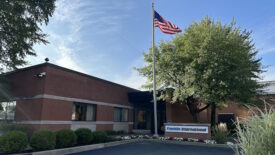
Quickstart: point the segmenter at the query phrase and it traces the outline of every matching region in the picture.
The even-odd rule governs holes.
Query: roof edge
[[[84,73],[70,69],[64,67],[58,66],[58,65],[47,62],[46,62],[44,63],[43,63],[31,66],[18,69],[1,74],[3,76],[17,73],[18,72],[19,72],[31,69],[40,67],[47,66],[53,67],[59,69],[70,72],[83,76],[84,76],[98,80],[109,83],[110,84],[125,88],[130,89],[132,89],[134,91],[142,91],[134,88],[133,88],[120,84],[110,81],[100,78]]]

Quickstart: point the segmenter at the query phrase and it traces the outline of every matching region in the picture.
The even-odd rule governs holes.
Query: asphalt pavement
[[[140,142],[136,142],[110,147],[78,153],[72,154],[75,155],[235,155],[234,151],[230,148],[221,147],[207,146],[184,145],[180,144],[167,144],[158,142],[142,141]]]

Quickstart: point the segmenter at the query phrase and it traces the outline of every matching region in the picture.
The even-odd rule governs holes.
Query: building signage
[[[165,131],[168,132],[175,132],[190,133],[199,133],[208,134],[208,126],[196,126],[184,125],[178,126],[166,125],[165,127]]]

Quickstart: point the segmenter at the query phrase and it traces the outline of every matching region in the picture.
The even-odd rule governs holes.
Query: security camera
[[[46,72],[42,72],[37,74],[36,73],[35,77],[41,78],[45,76],[46,76]]]

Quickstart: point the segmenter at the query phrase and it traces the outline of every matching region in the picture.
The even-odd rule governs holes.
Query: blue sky
[[[57,0],[55,13],[47,26],[42,26],[43,31],[48,34],[47,38],[50,43],[46,45],[38,44],[34,47],[38,57],[27,57],[30,66],[44,62],[44,58],[48,57],[51,63],[82,72],[101,78],[135,88],[139,88],[147,80],[141,76],[132,68],[144,65],[142,52],[146,52],[151,45],[152,19],[151,0]],[[275,1],[269,0],[258,1],[244,0],[232,0],[228,1],[212,0],[155,0],[155,10],[166,19],[176,24],[182,29],[186,28],[190,23],[199,21],[207,15],[216,20],[220,20],[224,23],[230,23],[234,17],[237,24],[244,29],[253,30],[252,37],[259,52],[258,57],[262,57],[262,62],[264,66],[269,66],[263,76],[264,80],[275,80]],[[155,34],[156,44],[161,40],[167,40],[172,38],[172,36],[163,34],[157,28]]]

